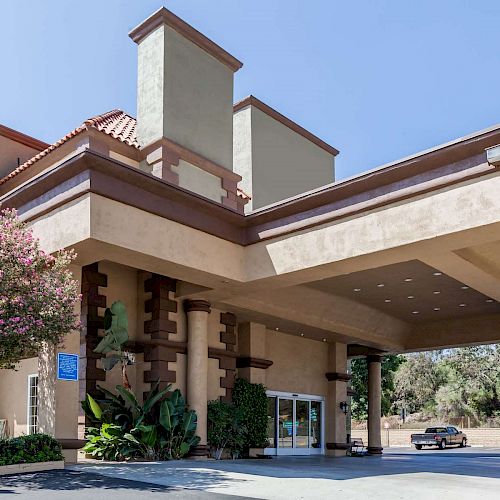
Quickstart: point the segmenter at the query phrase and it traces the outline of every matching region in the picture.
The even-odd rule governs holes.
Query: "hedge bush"
[[[14,438],[0,440],[0,466],[27,463],[33,463],[63,460],[63,457],[60,443],[50,436],[45,434],[35,434],[31,435],[27,435]]]
[[[241,423],[245,427],[244,444],[244,452],[247,453],[249,448],[259,448],[268,446],[267,429],[267,423],[268,419],[267,412],[267,401],[266,388],[261,384],[253,384],[244,379],[238,378],[236,380],[232,398],[234,404],[240,412],[241,416]]]

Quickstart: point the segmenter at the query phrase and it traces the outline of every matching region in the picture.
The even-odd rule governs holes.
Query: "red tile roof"
[[[81,125],[70,132],[57,142],[49,146],[29,160],[19,166],[0,181],[0,185],[22,172],[57,148],[82,132],[91,128],[94,128],[111,136],[125,143],[137,148],[139,147],[136,137],[136,120],[124,112],[116,109],[94,117],[87,120]]]
[[[55,143],[51,145],[23,164],[18,167],[1,180],[0,178],[0,185],[6,182],[28,168],[42,158],[72,138],[84,131],[93,128],[105,133],[118,140],[138,149],[140,147],[137,139],[136,130],[137,120],[119,109],[115,109],[106,113],[99,115],[84,121],[84,123],[72,131]],[[251,196],[238,188],[237,195],[243,199],[251,199]]]

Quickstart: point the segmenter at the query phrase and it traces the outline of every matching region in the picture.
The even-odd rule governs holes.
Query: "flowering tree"
[[[49,255],[40,249],[39,243],[30,230],[18,218],[15,210],[8,209],[0,212],[0,368],[13,368],[23,358],[36,356],[45,343],[56,345],[61,342],[62,338],[72,330],[79,327],[74,311],[75,304],[79,299],[78,286],[67,266],[75,258],[74,251],[62,251],[55,256]]]

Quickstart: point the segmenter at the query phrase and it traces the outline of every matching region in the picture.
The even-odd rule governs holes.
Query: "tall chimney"
[[[228,170],[232,170],[233,128],[233,85],[234,73],[242,66],[241,62],[168,10],[162,7],[128,34],[138,46],[137,136],[142,149],[160,142],[164,138],[193,152]]]

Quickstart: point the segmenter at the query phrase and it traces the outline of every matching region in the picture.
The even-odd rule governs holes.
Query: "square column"
[[[329,456],[340,456],[345,455],[348,448],[347,442],[346,423],[346,415],[341,408],[341,403],[346,403],[347,399],[347,383],[351,376],[347,374],[347,345],[342,343],[331,343],[328,347],[329,351],[328,356],[329,372],[325,374],[328,381],[328,389],[326,401],[325,435],[326,447],[326,454]]]
[[[208,392],[208,316],[211,310],[208,302],[204,300],[186,300],[183,305],[187,315],[187,329],[188,333],[187,346],[187,402],[190,408],[196,412],[197,418],[197,429],[196,433],[200,438],[200,443],[190,451],[190,455],[198,457],[204,457],[208,456],[207,435],[207,414]]]
[[[368,446],[367,450],[369,454],[382,454],[383,449],[381,445],[381,356],[375,355],[371,355],[367,357],[368,369]]]

